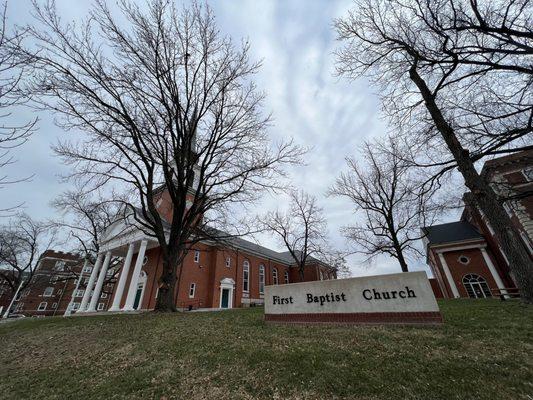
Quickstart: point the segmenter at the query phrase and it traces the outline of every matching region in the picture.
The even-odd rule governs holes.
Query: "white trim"
[[[74,301],[75,297],[79,297],[83,296],[84,291],[83,290],[81,296],[77,296],[75,295],[80,294],[80,290],[79,287],[82,280],[83,271],[87,269],[89,266],[89,262],[87,258],[85,258],[83,267],[78,277],[75,281],[76,285],[73,291],[72,292],[70,300],[63,315],[64,316],[69,316],[71,315],[73,310],[75,310],[74,305],[76,304],[80,305]],[[92,271],[92,266],[91,268],[91,273]]]
[[[193,299],[195,296],[196,287],[196,283],[192,282],[191,281],[189,288],[189,298]],[[191,293],[192,291],[192,295]]]
[[[131,243],[128,248],[128,251],[122,269],[112,305],[109,311],[120,311],[120,305],[124,292],[126,282],[129,272],[133,255],[135,248],[135,243]]]
[[[42,302],[40,303],[39,304],[37,310],[38,311],[46,311],[47,307],[47,302]],[[41,305],[43,305],[44,303],[44,308],[41,309]]]
[[[139,304],[137,306],[136,310],[140,310],[142,305],[142,302],[144,298],[147,280],[147,275],[145,271],[143,270],[142,269],[140,275],[139,280],[137,286],[137,291],[142,284],[142,288],[141,293],[139,300]]]
[[[220,291],[219,308],[222,308],[222,294],[224,289],[225,289],[229,290],[228,295],[228,309],[233,308],[233,296],[235,284],[234,280],[230,278],[225,278],[221,280],[220,285]]]
[[[482,248],[481,251],[483,257],[497,285],[500,290],[505,288],[505,286],[498,273],[492,261],[485,248]]]
[[[105,254],[101,253],[97,255],[97,259],[90,276],[88,282],[86,286],[85,292],[83,297],[79,308],[77,312],[80,313],[86,312],[89,301],[91,294],[91,292],[94,286],[95,280],[103,260],[104,255]]]
[[[533,254],[533,248],[529,239],[528,235],[524,231],[520,231],[520,235],[530,254]]]
[[[464,265],[468,265],[470,262],[470,258],[466,256],[461,254],[458,258],[457,261],[460,263]],[[461,259],[463,258],[467,260],[463,262]]]
[[[87,310],[88,312],[92,312],[96,311],[97,304],[100,297],[101,292],[110,262],[112,254],[111,251],[107,251],[105,257],[102,268],[101,268],[96,285],[95,284],[94,292],[91,297],[91,301]]]
[[[134,311],[133,307],[138,287],[138,284],[141,272],[142,266],[142,262],[144,258],[145,253],[148,242],[147,240],[143,240],[140,247],[135,265],[129,287],[126,302],[122,310],[125,311]],[[142,302],[142,297],[141,300],[139,304],[143,303]]]
[[[194,261],[195,263],[199,263],[200,261],[200,252],[199,250],[195,250],[194,257]]]
[[[488,245],[484,242],[482,243],[474,244],[462,246],[458,246],[449,248],[438,248],[432,247],[438,255],[439,254],[454,251],[470,249],[479,248],[484,248]],[[479,239],[482,240],[484,239]]]
[[[42,297],[51,297],[53,296],[54,288],[52,287],[46,287],[43,293]],[[47,292],[50,288],[51,290],[49,294],[47,294]]]
[[[273,267],[272,272],[272,281],[274,285],[278,285],[279,283],[279,278],[278,271],[276,267]]]
[[[460,296],[454,280],[453,279],[450,271],[442,253],[438,253],[438,255],[450,287],[454,298],[459,298]]]

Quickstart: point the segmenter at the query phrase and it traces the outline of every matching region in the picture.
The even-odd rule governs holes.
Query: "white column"
[[[123,311],[133,311],[134,309],[133,307],[138,286],[138,282],[141,271],[146,249],[148,242],[144,239],[141,243],[140,248],[138,253],[134,270],[131,278],[127,297],[126,302],[124,306]]]
[[[458,290],[452,277],[449,269],[442,253],[438,253],[441,263],[450,287],[455,298],[459,298],[460,296]]]
[[[9,315],[14,302],[15,302],[17,297],[24,282],[24,279],[21,279],[20,283],[17,289],[8,306],[4,315],[3,314],[3,318],[8,318]]]
[[[112,306],[108,311],[120,311],[120,304],[123,294],[126,282],[128,276],[133,255],[135,247],[135,243],[131,243],[129,246],[125,261],[123,266],[115,294]]]
[[[75,288],[72,293],[70,301],[65,312],[63,316],[70,316],[72,312],[72,310],[73,304],[75,300],[75,296],[78,290],[83,276],[83,272],[87,266],[88,264],[88,259],[86,258],[84,262],[84,264],[78,276],[78,277]]]
[[[90,304],[86,312],[95,312],[98,301],[100,297],[101,291],[107,272],[111,257],[111,251],[108,251],[105,256],[104,262],[97,281],[91,300]]]
[[[481,252],[484,259],[499,289],[501,294],[504,294],[505,290],[502,290],[506,287],[505,286],[492,261],[486,250],[486,248],[480,248]]]
[[[103,254],[98,254],[98,256],[89,279],[88,283],[83,296],[82,301],[78,310],[77,313],[82,313],[86,311],[87,307],[90,297],[91,291],[94,285],[95,280],[101,265],[102,264]]]

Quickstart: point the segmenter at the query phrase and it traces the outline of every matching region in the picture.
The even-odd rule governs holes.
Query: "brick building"
[[[516,285],[510,272],[508,259],[494,235],[494,232],[483,213],[475,205],[469,204],[465,201],[465,206],[460,221],[422,228],[428,263],[438,283],[439,289],[446,298],[468,297],[473,298],[483,298],[498,294],[506,288],[515,288]],[[533,260],[533,176],[533,151],[525,151],[494,159],[486,162],[480,175],[488,181],[502,200],[503,205],[520,235],[522,244]]]
[[[47,249],[40,257],[31,280],[19,294],[12,307],[12,312],[29,316],[45,316],[64,315],[70,304],[72,310],[76,310],[79,306],[92,271],[93,267],[90,263],[85,263],[78,254],[66,253]],[[99,312],[107,310],[114,283],[113,269],[109,269],[110,273],[107,277],[107,281],[99,297],[96,307]],[[77,283],[80,276],[81,281]]]
[[[14,293],[13,289],[12,289],[7,280],[0,278],[0,315],[1,317],[7,308],[11,303]]]
[[[187,255],[181,267],[181,278],[175,294],[175,303],[178,309],[217,308],[232,308],[259,304],[263,304],[264,286],[269,285],[300,282],[299,272],[288,252],[277,252],[240,238],[225,239],[224,244],[208,241],[201,242]],[[158,280],[162,271],[162,262],[158,242],[138,228],[132,219],[128,221],[120,220],[111,225],[101,236],[100,251],[87,287],[94,288],[94,296],[98,296],[101,290],[100,283],[107,272],[110,258],[122,257],[123,261],[112,297],[109,311],[154,310],[158,289]],[[336,269],[323,263],[316,259],[310,258],[305,268],[304,281],[327,279],[336,279]],[[170,220],[172,215],[172,207],[169,196],[164,190],[159,190],[157,204],[160,213],[166,220]],[[79,312],[95,312],[94,301],[87,291],[81,302]]]

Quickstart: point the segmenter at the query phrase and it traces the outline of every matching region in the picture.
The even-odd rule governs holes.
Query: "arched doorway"
[[[144,296],[145,287],[146,287],[147,276],[145,272],[141,271],[139,278],[137,289],[134,302],[133,309],[136,310],[141,308],[142,300]]]
[[[470,298],[483,298],[492,297],[490,289],[485,279],[481,276],[474,274],[468,274],[463,277],[462,282]]]

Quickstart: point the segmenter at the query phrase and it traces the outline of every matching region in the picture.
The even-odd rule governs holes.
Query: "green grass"
[[[90,398],[223,399],[281,398],[302,399],[348,398],[355,399],[533,399],[533,308],[514,301],[502,302],[495,300],[456,300],[439,302],[446,322],[442,327],[348,326],[294,326],[268,325],[263,322],[261,308],[212,313],[119,315],[76,318],[27,319],[0,325],[0,399],[86,399]]]

